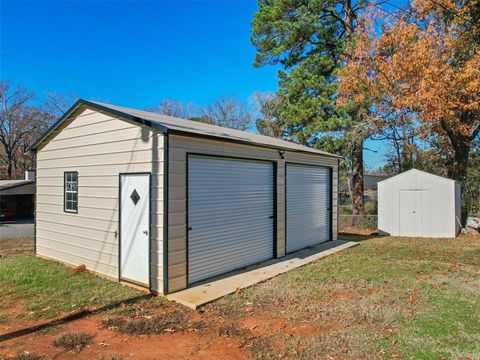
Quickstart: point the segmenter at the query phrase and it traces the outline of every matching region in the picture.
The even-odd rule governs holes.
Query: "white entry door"
[[[331,240],[331,176],[329,168],[317,166],[290,164],[287,164],[286,171],[286,221],[287,225],[286,246],[287,253],[289,253],[330,240]]]
[[[399,236],[413,237],[417,236],[424,237],[430,236],[430,222],[428,206],[429,194],[429,190],[400,190],[399,193],[400,198],[399,201]]]
[[[190,155],[188,159],[188,280],[189,284],[269,259],[274,256],[274,168],[271,162],[228,158]]]
[[[149,245],[150,233],[149,223],[150,201],[150,174],[145,174],[124,174],[120,175],[120,209],[121,213],[120,220],[120,279],[145,286],[149,286]]]

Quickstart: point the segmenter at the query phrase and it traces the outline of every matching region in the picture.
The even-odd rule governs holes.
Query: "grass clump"
[[[40,360],[44,358],[45,357],[34,353],[30,353],[30,352],[25,351],[20,353],[10,358],[7,359],[12,360]]]
[[[54,340],[53,345],[68,351],[75,350],[73,351],[79,352],[88,345],[92,342],[92,336],[86,333],[82,332],[72,332],[70,333],[64,333]]]
[[[219,336],[232,338],[239,337],[240,337],[246,334],[244,330],[239,328],[232,322],[228,322],[221,324],[218,328],[217,333]]]
[[[160,315],[146,316],[131,318],[120,316],[111,317],[102,321],[102,325],[106,328],[118,331],[122,333],[134,335],[160,334],[164,333],[184,331],[188,328],[188,316],[187,312],[177,311],[165,313]]]

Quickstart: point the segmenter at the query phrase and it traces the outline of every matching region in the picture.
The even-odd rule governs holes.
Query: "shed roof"
[[[34,181],[30,180],[0,180],[0,190],[5,190],[22,186],[27,185],[34,183]]]
[[[82,108],[88,108],[139,123],[145,125],[157,128],[166,133],[193,134],[199,136],[225,139],[231,141],[284,150],[308,153],[340,158],[340,156],[291,142],[278,139],[249,132],[232,129],[204,123],[197,121],[183,119],[150,112],[80,99],[32,145],[31,149],[35,149],[59,126],[71,115]]]
[[[413,168],[400,174],[390,177],[384,180],[377,182],[379,183],[383,183],[388,182],[392,180],[396,180],[400,177],[402,177],[409,174],[412,175],[414,174],[428,176],[436,178],[439,180],[447,181],[452,182],[457,182],[456,180],[452,179],[442,176],[433,174],[416,169]]]

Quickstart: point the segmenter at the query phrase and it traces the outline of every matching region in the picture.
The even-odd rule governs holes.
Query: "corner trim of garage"
[[[217,277],[216,277],[192,287],[167,295],[168,300],[177,302],[195,310],[204,305],[212,301],[242,289],[264,281],[286,272],[305,265],[359,244],[356,242],[337,240],[333,240],[292,253],[284,257],[271,260]]]

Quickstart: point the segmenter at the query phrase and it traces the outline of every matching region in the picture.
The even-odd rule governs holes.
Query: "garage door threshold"
[[[278,259],[274,259],[252,266],[220,276],[198,284],[186,289],[167,295],[168,299],[179,303],[193,309],[197,309],[202,306],[212,301],[242,289],[264,281],[291,270],[305,265],[353,246],[358,245],[358,243],[349,241],[335,240],[307,248]]]

